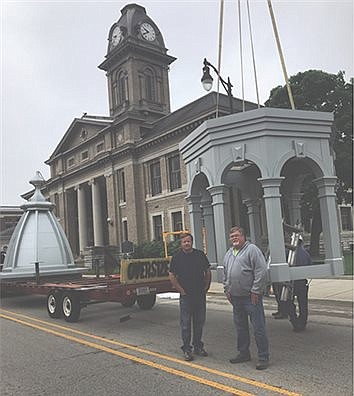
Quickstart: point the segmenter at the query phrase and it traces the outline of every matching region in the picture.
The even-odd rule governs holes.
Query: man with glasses
[[[233,316],[237,334],[237,348],[239,353],[235,358],[229,359],[232,364],[246,362],[251,360],[249,347],[250,347],[249,318],[254,330],[254,334],[258,352],[258,362],[255,369],[264,370],[269,366],[269,347],[265,324],[265,317],[262,299],[263,293],[266,283],[267,266],[262,251],[255,245],[246,240],[244,228],[237,226],[230,229],[230,239],[232,246],[227,252],[224,259],[224,290],[227,298],[233,307]]]

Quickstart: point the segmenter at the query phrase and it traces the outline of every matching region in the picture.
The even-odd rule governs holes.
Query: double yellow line
[[[63,331],[124,348],[137,352],[187,366],[195,369],[226,378],[269,391],[288,396],[300,396],[299,394],[284,389],[246,378],[193,363],[184,361],[170,356],[161,354],[148,350],[98,336],[49,322],[44,321],[11,311],[0,309],[0,318],[2,318],[58,336],[71,341],[124,358],[181,377],[236,395],[245,396],[251,396],[253,394],[213,381],[179,370],[148,360],[123,352],[80,338],[54,330],[52,329],[58,329]],[[51,328],[41,326],[40,324],[50,326]],[[25,321],[30,320],[31,322]]]

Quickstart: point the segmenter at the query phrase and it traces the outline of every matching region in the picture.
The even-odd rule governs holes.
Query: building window
[[[98,144],[97,144],[96,148],[96,152],[98,153],[103,151],[104,149],[104,143],[102,142]]]
[[[120,73],[116,73],[114,76],[112,84],[112,103],[114,108],[126,101],[128,98],[127,84],[128,76],[126,71],[121,71]]]
[[[117,72],[114,76],[112,83],[112,104],[113,108],[116,108],[118,104],[118,83],[117,78],[118,80],[118,75]]]
[[[81,153],[81,160],[83,161],[88,159],[88,152],[87,150]]]
[[[118,192],[119,200],[122,204],[122,202],[126,202],[126,197],[125,178],[125,174],[124,170],[119,170],[118,173]]]
[[[118,92],[118,96],[119,102],[120,104],[126,101],[127,99],[127,75],[125,72],[121,72],[119,75]]]
[[[154,196],[162,193],[161,175],[160,162],[155,162],[150,165],[150,174],[151,188],[151,192],[152,196]]]
[[[156,86],[155,81],[154,74],[151,69],[146,69],[144,74],[145,76],[145,83],[146,95],[146,99],[149,101],[156,101]]]
[[[342,226],[342,230],[345,231],[349,231],[353,230],[352,216],[351,214],[352,210],[351,206],[340,206],[340,210]]]
[[[183,227],[182,212],[180,211],[176,212],[172,212],[171,216],[172,218],[172,231],[182,231],[183,229]]]
[[[128,241],[128,221],[123,219],[122,224],[123,241]]]
[[[158,216],[153,216],[153,239],[158,241],[162,240],[162,234],[163,230],[162,223],[162,216],[160,215],[156,215]]]
[[[180,158],[179,154],[178,154],[168,158],[168,166],[170,186],[170,191],[173,191],[181,188],[181,175],[180,162]]]
[[[74,157],[72,157],[68,159],[67,164],[69,168],[73,166],[74,166],[75,162]]]

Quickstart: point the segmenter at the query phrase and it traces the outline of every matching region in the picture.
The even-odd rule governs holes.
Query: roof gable
[[[47,164],[51,162],[57,156],[66,152],[71,149],[79,146],[85,141],[90,139],[97,135],[114,121],[111,117],[103,116],[89,116],[85,114],[80,118],[74,118],[74,119],[66,132],[54,151],[46,162]]]

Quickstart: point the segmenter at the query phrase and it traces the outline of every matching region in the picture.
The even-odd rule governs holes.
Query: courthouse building
[[[109,106],[109,116],[94,116],[86,114],[79,118],[75,118],[54,151],[46,162],[50,167],[51,176],[46,185],[46,194],[56,206],[56,213],[67,235],[75,257],[92,251],[92,247],[115,247],[119,251],[124,241],[140,242],[162,239],[162,231],[175,231],[190,228],[189,215],[186,202],[187,188],[186,169],[178,149],[178,144],[205,120],[216,117],[216,111],[221,116],[229,113],[229,98],[220,94],[217,107],[217,95],[214,91],[173,112],[170,112],[169,65],[177,59],[168,54],[159,28],[147,14],[145,8],[131,3],[121,10],[121,18],[109,29],[107,54],[99,67],[107,75]],[[234,97],[234,112],[242,112],[242,102]],[[236,190],[230,198],[241,207]],[[257,104],[246,102],[246,110],[257,108]]]

